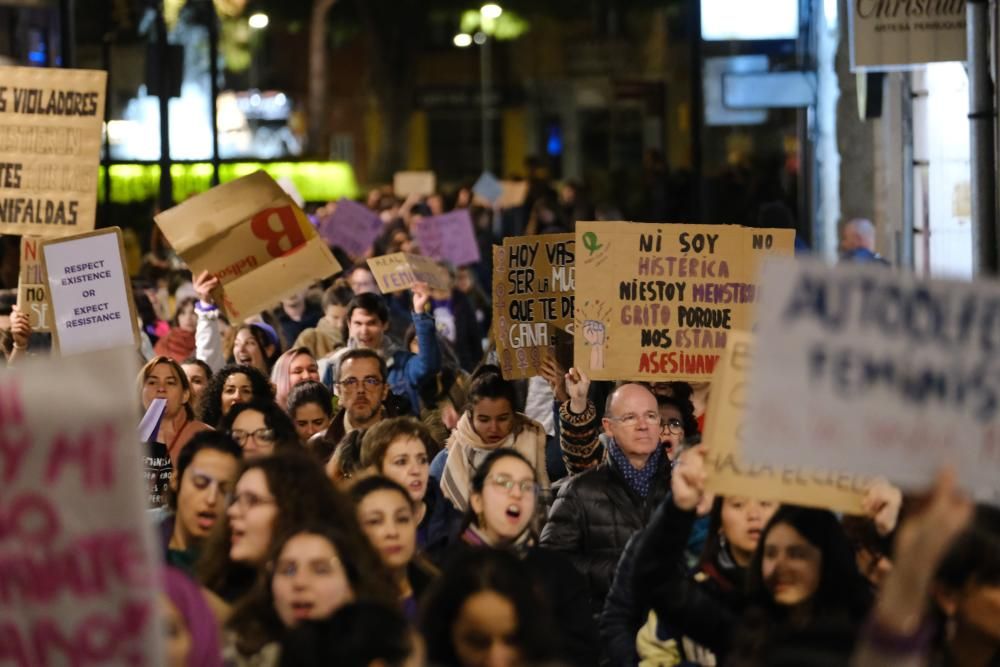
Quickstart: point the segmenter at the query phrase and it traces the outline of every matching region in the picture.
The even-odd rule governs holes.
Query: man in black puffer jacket
[[[603,462],[566,480],[559,490],[541,536],[542,547],[566,552],[588,583],[592,614],[598,617],[612,583],[618,561],[630,537],[645,526],[652,512],[666,495],[669,485],[669,464],[660,443],[660,417],[655,396],[643,385],[625,384],[610,395],[603,420],[605,453]],[[597,416],[592,403],[582,415],[574,413],[568,401],[561,411],[562,436],[578,444],[587,438],[582,435],[589,429],[597,446]]]

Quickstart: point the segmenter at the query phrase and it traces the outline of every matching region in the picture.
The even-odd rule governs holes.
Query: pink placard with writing
[[[414,229],[414,238],[423,254],[432,258],[449,262],[455,266],[473,264],[480,261],[480,254],[473,227],[471,217],[467,209],[458,209],[442,215],[421,219]]]
[[[30,360],[0,375],[0,638],[0,664],[26,665],[161,665],[163,653],[158,602],[157,553],[146,508],[140,447],[135,428],[137,410],[133,388],[136,373],[135,350],[125,349],[47,360]]]

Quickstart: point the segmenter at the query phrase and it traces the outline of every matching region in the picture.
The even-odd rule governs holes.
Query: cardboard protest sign
[[[422,218],[414,227],[414,239],[424,255],[448,262],[457,267],[480,262],[479,248],[468,209],[458,209],[442,215]]]
[[[473,194],[491,206],[501,197],[504,191],[500,181],[491,173],[487,171],[483,172],[472,188]]]
[[[519,379],[538,375],[541,362],[547,356],[553,354],[560,329],[562,336],[571,336],[574,313],[575,265],[575,237],[571,233],[505,238],[499,252],[494,251],[493,304],[494,339],[505,379]]]
[[[753,337],[747,332],[734,331],[728,334],[726,347],[717,365],[710,390],[703,441],[709,445],[706,463],[708,475],[706,485],[707,491],[729,496],[745,496],[753,498],[823,508],[860,515],[867,477],[784,465],[760,465],[749,462],[742,454],[742,438],[746,406],[748,373],[753,360]]]
[[[916,12],[911,12],[910,3],[886,2],[879,0],[858,0],[849,2],[851,18],[852,70],[863,69],[878,71],[892,71],[930,62],[965,61],[967,57],[966,4],[965,0],[949,0],[942,2],[928,2]]]
[[[369,251],[382,230],[383,224],[378,215],[363,205],[343,197],[337,203],[333,214],[321,220],[318,229],[319,234],[327,244],[339,247],[353,257],[362,257]]]
[[[436,193],[436,174],[432,171],[403,171],[394,173],[393,186],[394,193],[398,196],[405,197],[411,195],[428,196]]]
[[[516,208],[524,205],[527,197],[529,183],[526,181],[505,181],[500,182],[502,192],[499,198],[495,203],[501,208]]]
[[[425,282],[432,290],[450,290],[450,280],[447,272],[440,264],[426,257],[405,253],[395,253],[369,259],[367,263],[381,292],[384,294],[411,289],[416,282]]]
[[[623,222],[578,222],[576,234],[577,253],[575,363],[594,379],[663,381],[667,380],[708,381],[731,332],[752,327],[753,307],[757,299],[756,271],[761,255],[794,253],[794,230],[752,229],[734,226],[629,223]]]
[[[146,510],[138,442],[136,436],[135,350],[116,350],[65,359],[30,359],[0,374],[0,548],[0,618],[2,657],[7,665],[162,665],[164,653],[162,625],[159,615],[159,555]]]
[[[975,283],[928,281],[871,266],[830,267],[815,263],[772,260],[763,267],[761,285],[764,296],[759,306],[756,361],[752,369],[744,455],[757,463],[799,465],[884,476],[903,488],[926,487],[942,464],[953,466],[965,488],[996,500],[1000,468],[1000,285],[990,281]]]
[[[94,229],[106,85],[106,71],[27,67],[0,67],[0,178],[0,234],[57,237],[74,235]]]
[[[138,321],[125,262],[121,229],[114,227],[63,239],[49,239],[41,244],[41,254],[53,324],[53,345],[65,356],[121,347],[139,348]]]
[[[22,236],[20,250],[20,271],[19,276],[17,302],[21,310],[29,315],[32,329],[36,332],[49,332],[51,328],[51,314],[49,310],[44,277],[41,260],[39,253],[40,239],[36,237]]]
[[[342,269],[302,211],[268,174],[261,171],[218,186],[156,216],[156,222],[169,242],[197,276],[204,269],[218,277],[223,287],[217,298],[232,319],[243,319],[275,305],[284,297],[304,289],[314,282],[338,273]]]

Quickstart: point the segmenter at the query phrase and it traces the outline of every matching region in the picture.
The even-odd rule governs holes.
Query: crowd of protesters
[[[971,503],[947,470],[924,495],[907,496],[880,478],[867,487],[863,517],[745,497],[714,497],[705,491],[705,385],[591,381],[583,371],[546,359],[541,376],[523,382],[503,379],[490,343],[490,245],[507,235],[573,231],[574,220],[596,217],[578,185],[557,191],[533,181],[523,208],[515,216],[476,206],[467,188],[452,197],[401,198],[376,190],[366,200],[385,225],[370,255],[419,250],[412,233],[423,217],[470,204],[484,262],[450,269],[450,291],[418,284],[409,292],[381,295],[363,257],[339,256],[346,271],[245,321],[229,321],[212,297],[218,281],[206,273],[193,276],[162,243],[147,259],[133,289],[141,319],[143,364],[135,388],[144,413],[158,397],[166,401],[155,441],[143,445],[169,458],[167,493],[150,493],[150,516],[161,539],[169,665],[509,666],[524,665],[939,665],[973,667],[1000,664],[1000,511]],[[0,342],[9,365],[45,351],[44,337],[32,332],[27,315],[7,298]],[[855,221],[849,230],[865,242],[872,223]]]

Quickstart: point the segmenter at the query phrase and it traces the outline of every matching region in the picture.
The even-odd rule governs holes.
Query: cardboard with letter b
[[[261,170],[237,180],[218,186],[156,216],[156,222],[171,245],[186,262],[195,276],[205,269],[220,279],[223,294],[215,297],[231,318],[243,319],[275,305],[283,298],[340,271],[340,266],[303,212],[270,176]]]

